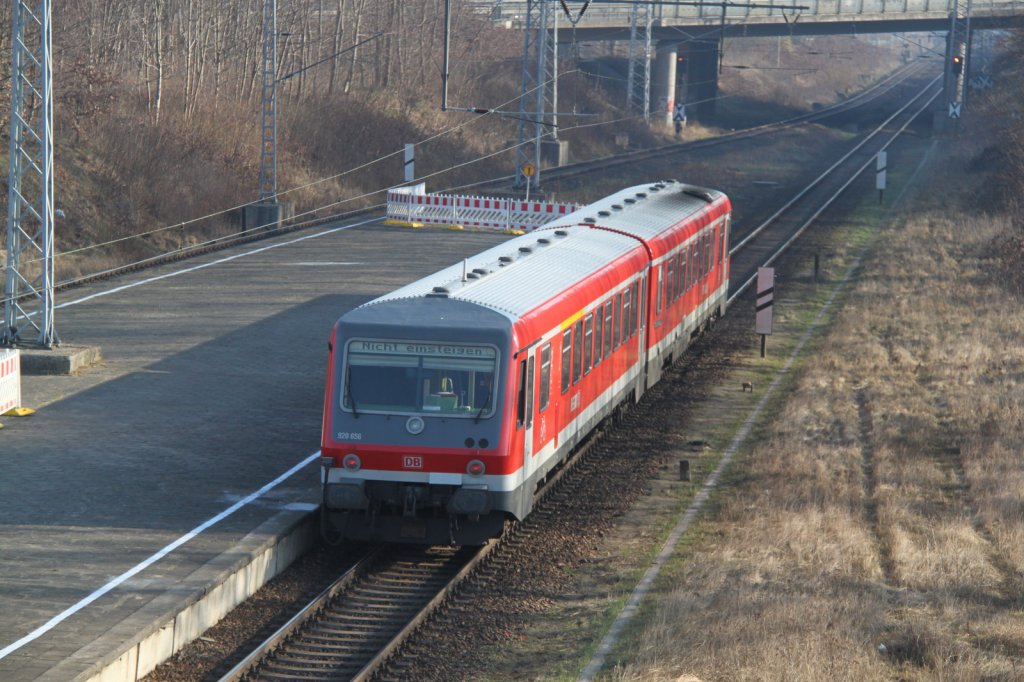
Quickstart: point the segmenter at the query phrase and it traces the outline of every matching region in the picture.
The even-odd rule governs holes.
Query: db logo
[[[422,457],[418,456],[404,456],[403,461],[403,467],[409,469],[423,469],[423,462]]]

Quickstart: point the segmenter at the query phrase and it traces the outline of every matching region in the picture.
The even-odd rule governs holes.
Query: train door
[[[533,473],[534,465],[532,454],[533,448],[533,436],[532,432],[534,405],[534,384],[535,362],[533,354],[532,352],[519,361],[516,422],[517,430],[522,430],[523,456],[523,472],[524,482]]]
[[[633,305],[639,308],[633,312],[636,320],[637,329],[638,359],[640,370],[636,384],[635,398],[638,402],[647,387],[648,359],[646,333],[647,329],[646,318],[648,303],[648,293],[647,288],[649,265],[633,291],[639,294],[634,296]]]

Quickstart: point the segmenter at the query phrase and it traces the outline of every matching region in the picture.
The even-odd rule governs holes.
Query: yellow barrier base
[[[4,413],[4,416],[25,417],[34,414],[36,410],[29,408],[22,407],[18,408],[15,408]]]
[[[388,220],[382,222],[386,225],[397,226],[414,228],[418,228],[425,227],[423,223],[394,220]]]

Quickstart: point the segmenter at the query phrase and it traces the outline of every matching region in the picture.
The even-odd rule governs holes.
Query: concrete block
[[[560,167],[569,164],[569,142],[566,140],[550,140],[541,142],[541,157],[544,162],[553,167]]]
[[[73,375],[82,369],[99,363],[102,358],[101,347],[67,344],[51,349],[27,348],[21,348],[21,375]]]
[[[294,216],[294,204],[286,202],[274,202],[259,202],[245,206],[242,215],[242,224],[243,230],[263,229],[270,230],[279,228],[283,222]]]

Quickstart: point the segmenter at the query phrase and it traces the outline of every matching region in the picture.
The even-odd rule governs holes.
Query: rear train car
[[[500,533],[506,519],[527,517],[538,485],[596,425],[626,401],[636,401],[699,331],[725,310],[728,269],[729,200],[722,194],[673,181],[630,188],[590,205],[547,227],[511,240],[350,311],[340,318],[331,334],[323,419],[323,500],[326,523],[345,539],[478,544]]]

